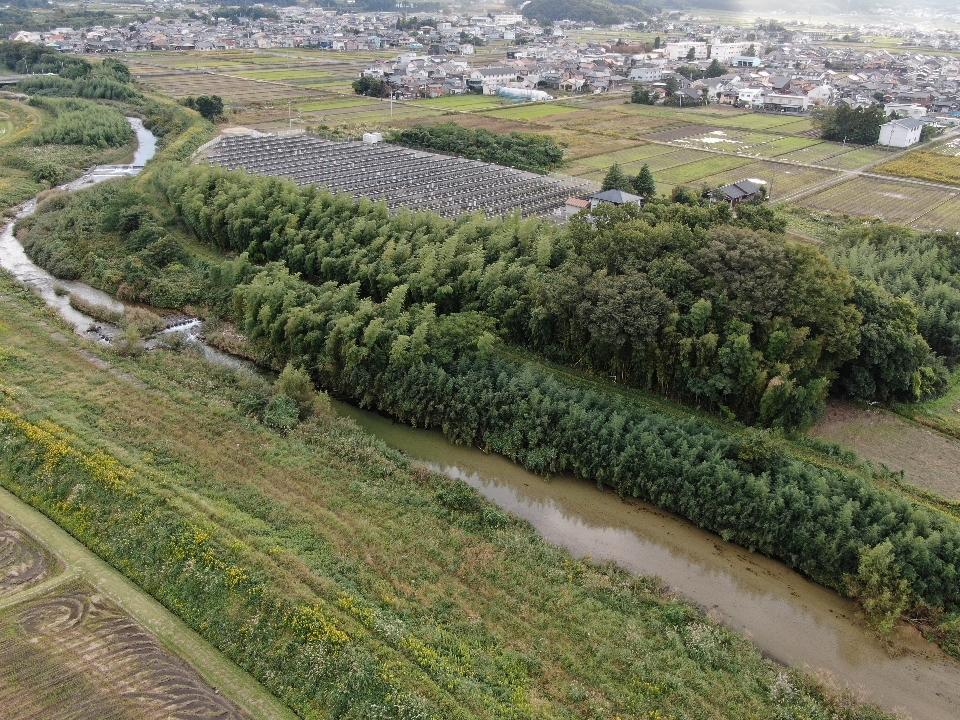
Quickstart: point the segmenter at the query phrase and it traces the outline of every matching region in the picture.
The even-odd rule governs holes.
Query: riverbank
[[[68,442],[116,457],[130,470],[141,508],[162,501],[238,556],[237,567],[299,602],[320,603],[328,622],[347,633],[351,646],[385,662],[403,690],[474,718],[497,716],[496,706],[532,713],[531,701],[561,717],[644,717],[656,711],[708,718],[772,717],[786,706],[795,717],[820,717],[843,705],[846,718],[878,717],[827,699],[806,680],[765,659],[746,641],[704,619],[684,602],[663,595],[655,582],[577,560],[543,542],[529,525],[513,521],[456,483],[422,471],[348,423],[328,418],[284,438],[247,419],[233,401],[243,393],[243,382],[190,354],[152,353],[125,359],[59,330],[23,292],[4,279],[0,284],[6,313],[0,321],[4,403],[23,417],[57,424]],[[236,606],[217,623],[196,629],[261,679],[282,646],[259,645],[270,638],[239,631],[244,616]],[[195,595],[163,596],[193,584],[137,577],[146,560],[131,557],[125,570],[193,625],[205,615],[195,606],[230,591],[218,585]],[[137,549],[154,546],[135,519],[104,510],[113,523],[124,521],[124,542]],[[267,685],[301,712],[316,705],[294,692],[292,674],[281,685]],[[109,529],[106,534],[84,540],[110,545]],[[635,682],[623,684],[627,671]]]

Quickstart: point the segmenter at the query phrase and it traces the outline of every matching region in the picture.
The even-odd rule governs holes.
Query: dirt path
[[[291,720],[296,716],[253,678],[234,664],[152,598],[99,558],[41,513],[24,503],[7,490],[0,488],[0,509],[64,562],[68,569],[64,575],[59,575],[49,581],[55,585],[77,574],[95,586],[151,632],[165,647],[192,665],[205,681],[222,692],[253,718]],[[34,588],[46,586],[46,582]]]

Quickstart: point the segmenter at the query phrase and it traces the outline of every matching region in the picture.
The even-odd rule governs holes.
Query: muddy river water
[[[588,483],[567,476],[544,479],[503,458],[473,448],[453,445],[437,432],[411,428],[344,403],[336,403],[336,410],[395,448],[445,474],[468,483],[501,508],[530,522],[546,540],[567,549],[577,556],[613,562],[634,573],[657,576],[674,591],[704,608],[711,616],[750,638],[765,654],[785,664],[805,669],[836,686],[848,688],[863,699],[917,720],[957,720],[960,716],[960,666],[908,626],[899,629],[894,656],[863,627],[854,604],[770,559],[736,546],[679,518],[642,503],[625,501]]]
[[[623,501],[589,483],[566,477],[541,478],[505,459],[449,443],[440,433],[398,425],[381,416],[338,402],[336,410],[395,448],[449,476],[468,483],[501,508],[530,522],[546,540],[567,549],[576,556],[614,562],[632,573],[657,576],[675,592],[703,607],[710,615],[751,639],[765,654],[781,662],[810,671],[838,687],[850,689],[863,699],[916,720],[960,720],[960,666],[908,627],[900,628],[893,655],[863,627],[853,604],[774,561],[731,544],[676,517],[645,504]],[[14,236],[11,221],[0,231],[0,266],[34,290],[82,335],[110,338],[111,327],[91,334],[92,319],[70,307],[66,292],[120,311],[124,306],[108,295],[80,283],[57,280],[29,259]],[[98,167],[61,189],[76,190],[111,178],[135,175],[155,153],[155,138],[138,119],[128,118],[140,141],[132,165]],[[187,318],[172,329],[201,346],[210,361],[236,366],[243,363],[202,343],[202,322]],[[17,218],[31,214],[37,205],[32,200],[18,209]]]

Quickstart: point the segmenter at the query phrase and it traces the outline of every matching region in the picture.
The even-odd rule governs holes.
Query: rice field
[[[672,167],[660,172],[657,179],[674,185],[692,183],[707,177],[734,170],[751,164],[750,159],[721,155],[714,156],[690,163]]]
[[[750,149],[752,153],[760,155],[764,157],[776,157],[822,144],[820,140],[798,137],[789,136],[787,137],[779,137],[771,141],[755,145]]]
[[[558,103],[536,103],[518,105],[514,107],[490,111],[485,113],[491,116],[510,120],[533,121],[557,115],[576,112],[576,108]]]
[[[145,596],[53,523],[0,488],[0,545],[0,706],[5,720],[165,720],[176,718],[203,720],[242,720],[263,714],[275,720],[290,718],[286,710],[261,687],[206,644],[192,645],[192,634],[169,641],[176,633],[188,631],[151,600],[145,603],[152,611],[140,616],[157,630],[149,630],[138,617]],[[215,688],[172,648],[192,648],[185,653],[204,658],[202,670],[218,680]],[[232,678],[222,674],[222,667],[231,667],[246,684],[242,690],[233,687]],[[246,706],[251,699],[257,715],[250,714],[228,697],[236,689]]]
[[[565,147],[566,164],[561,173],[598,183],[613,163],[620,163],[625,172],[638,172],[644,162],[649,164],[661,189],[668,191],[676,184],[722,184],[752,176],[770,181],[775,197],[813,187],[838,171],[867,169],[889,158],[888,150],[820,141],[808,116],[753,112],[723,105],[691,108],[640,105],[627,102],[625,94],[563,97],[553,102],[512,104],[497,97],[472,94],[398,102],[393,105],[353,95],[350,83],[371,60],[396,55],[391,51],[342,53],[310,49],[288,49],[267,51],[227,51],[211,53],[137,53],[126,57],[145,86],[175,96],[220,94],[228,105],[230,123],[271,131],[292,127],[340,127],[351,133],[444,122],[499,132],[528,132],[548,134]],[[865,205],[861,197],[859,212],[873,212],[872,202],[879,202],[876,215],[926,227],[957,226],[955,205],[950,195],[928,194],[910,187],[899,191],[882,182],[863,178],[857,185],[872,188]],[[844,213],[843,184],[805,201],[810,206]],[[488,48],[474,63],[494,63],[502,57],[503,48]],[[960,140],[933,149],[949,161],[960,151]]]
[[[927,186],[884,181],[876,178],[854,177],[854,178],[802,199],[800,205],[839,214],[875,217],[889,222],[909,225],[922,218],[941,217],[949,220],[954,208],[948,201],[956,201],[957,193]]]
[[[485,110],[490,110],[502,107],[507,103],[497,96],[490,96],[471,94],[464,94],[414,101],[415,104],[436,109],[470,112]]]

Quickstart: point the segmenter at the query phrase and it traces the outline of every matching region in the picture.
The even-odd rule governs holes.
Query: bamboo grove
[[[808,424],[821,412],[832,381],[840,375],[857,377],[858,383],[847,383],[858,397],[909,400],[932,395],[945,384],[946,371],[920,334],[915,310],[867,280],[857,280],[809,246],[784,242],[782,237],[747,226],[754,218],[737,220],[724,205],[691,206],[657,200],[640,209],[601,211],[560,228],[547,221],[469,217],[452,222],[427,213],[389,215],[385,207],[279,181],[208,168],[193,168],[165,180],[164,187],[181,220],[201,239],[231,253],[246,252],[253,263],[278,260],[310,282],[358,283],[358,294],[381,302],[396,286],[405,285],[409,303],[430,303],[439,315],[468,311],[484,313],[497,337],[564,364],[596,370],[629,384],[729,414],[747,422],[792,429]],[[857,297],[870,299],[858,307]]]
[[[535,363],[514,359],[495,343],[490,320],[475,311],[438,315],[433,305],[408,302],[409,289],[399,285],[380,303],[359,296],[357,284],[309,284],[278,263],[256,268],[243,256],[217,272],[221,288],[232,288],[233,313],[245,331],[277,365],[290,362],[310,368],[321,384],[363,406],[370,406],[415,426],[439,428],[455,442],[474,444],[515,460],[540,473],[570,472],[674,512],[732,541],[781,560],[822,583],[844,592],[846,577],[856,573],[860,555],[885,541],[894,545],[897,576],[907,581],[918,603],[937,608],[960,609],[960,527],[946,517],[920,509],[848,473],[824,469],[786,457],[760,434],[735,435],[694,418],[680,419],[562,379]]]
[[[892,552],[891,579],[906,583],[913,606],[960,610],[960,527],[949,517],[914,506],[851,472],[828,469],[790,457],[764,432],[733,430],[708,420],[668,413],[551,371],[537,355],[602,370],[629,382],[729,410],[745,418],[795,428],[817,411],[832,378],[857,369],[883,383],[894,377],[874,364],[887,354],[915,380],[932,354],[917,329],[915,308],[874,284],[857,281],[813,250],[738,224],[723,207],[652,203],[641,211],[604,213],[562,228],[538,221],[465,219],[452,223],[427,214],[388,214],[383,207],[277,181],[207,168],[180,169],[174,163],[154,172],[153,185],[165,191],[181,223],[203,241],[239,255],[235,259],[209,263],[204,301],[235,321],[270,365],[299,365],[334,393],[417,426],[441,429],[451,439],[502,454],[540,473],[568,472],[668,509],[723,537],[776,558],[830,587],[849,593],[862,558],[878,548]],[[130,197],[120,184],[79,193],[86,210],[72,215],[55,203],[42,206],[26,239],[41,251],[46,237],[57,236],[61,249],[46,258],[51,263],[69,244],[70,231],[119,233],[120,248],[135,249],[152,211],[145,201],[130,217]],[[922,352],[897,356],[905,346]]]

